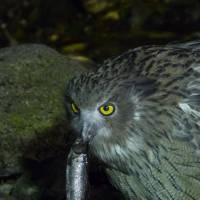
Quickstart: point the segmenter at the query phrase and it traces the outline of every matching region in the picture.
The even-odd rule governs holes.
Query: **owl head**
[[[135,78],[132,73],[115,73],[110,69],[108,68],[103,70],[99,70],[95,72],[86,73],[72,79],[67,86],[65,99],[67,112],[72,127],[79,137],[88,142],[95,141],[99,143],[107,142],[118,143],[122,143],[127,138],[135,132],[136,135],[138,130],[134,130],[134,124],[141,120],[142,113],[140,111],[142,98],[151,94],[155,89],[153,86],[153,81],[142,78]]]

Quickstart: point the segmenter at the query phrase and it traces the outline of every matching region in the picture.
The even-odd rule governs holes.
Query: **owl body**
[[[145,46],[136,48],[125,53],[113,59],[106,60],[98,69],[97,71],[84,74],[71,80],[67,87],[66,103],[69,116],[71,120],[71,124],[77,134],[84,139],[88,140],[91,153],[95,155],[103,164],[112,184],[121,191],[126,199],[147,200],[200,200],[200,104],[200,44],[198,41],[189,43],[160,46]],[[75,102],[80,112],[74,113],[70,111],[72,102]],[[105,111],[113,107],[111,115],[104,115],[101,110],[102,105]]]

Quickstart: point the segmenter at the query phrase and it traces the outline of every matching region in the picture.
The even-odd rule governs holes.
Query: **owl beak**
[[[83,142],[90,142],[95,135],[94,133],[95,133],[94,129],[95,130],[93,125],[90,123],[84,123],[83,126],[82,133],[81,134]]]

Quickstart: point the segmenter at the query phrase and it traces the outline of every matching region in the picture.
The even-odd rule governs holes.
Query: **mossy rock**
[[[26,45],[22,45],[0,49],[0,159],[0,168],[13,168],[20,167],[21,158],[25,151],[32,151],[26,147],[30,142],[36,138],[44,138],[46,133],[49,132],[57,126],[65,117],[63,96],[66,83],[71,77],[86,70],[86,67],[78,61],[71,59],[44,45],[34,44],[28,44]],[[59,140],[59,135],[54,131],[53,135],[54,139],[52,140]]]

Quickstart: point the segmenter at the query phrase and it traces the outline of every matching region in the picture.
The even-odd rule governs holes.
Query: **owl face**
[[[130,94],[130,90],[125,87],[120,86],[117,82],[110,82],[104,81],[104,84],[96,78],[94,81],[94,76],[90,75],[87,80],[80,77],[71,81],[68,85],[67,93],[66,98],[66,103],[67,113],[69,117],[71,126],[80,138],[81,136],[84,141],[91,141],[94,137],[98,137],[99,140],[103,139],[112,140],[116,137],[116,138],[125,137],[126,133],[126,126],[131,123],[134,117],[134,104]],[[100,84],[94,84],[96,80]],[[84,80],[81,84],[80,80]],[[115,136],[118,135],[118,137]]]

